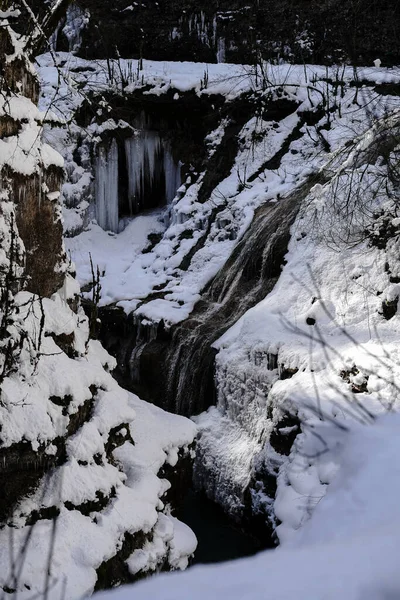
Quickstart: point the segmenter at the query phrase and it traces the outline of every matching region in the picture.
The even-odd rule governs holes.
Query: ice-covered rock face
[[[185,106],[184,98],[175,99],[172,93],[165,103],[158,101],[159,110],[150,103],[146,106],[145,97],[136,99],[136,103],[145,106],[142,110],[135,105],[135,97],[126,99],[127,107],[120,108],[115,98],[110,100],[109,111],[114,118],[99,123],[93,122],[88,129],[95,134],[95,141],[92,145],[88,136],[84,141],[87,155],[96,155],[90,163],[90,176],[94,177],[93,195],[95,207],[94,214],[99,225],[104,229],[116,233],[123,230],[133,216],[156,209],[164,208],[166,213],[182,184],[201,161],[204,154],[204,137],[207,132],[208,123],[203,121],[190,105]],[[198,102],[197,111],[201,110],[208,115],[210,121],[217,120],[219,116],[209,117],[215,106],[210,104]],[[94,102],[101,102],[101,98],[96,98]],[[82,136],[88,135],[82,130]],[[73,197],[71,204],[76,204]]]
[[[238,0],[166,0],[162,3],[152,0],[145,3],[128,0],[115,0],[112,6],[105,0],[78,0],[69,11],[69,17],[63,31],[60,27],[57,50],[73,49],[81,31],[81,56],[95,58],[143,56],[155,60],[170,60],[216,62],[225,57],[227,62],[254,63],[260,55],[270,60],[287,60],[299,63],[330,64],[348,59],[370,65],[379,57],[383,64],[399,64],[397,43],[398,33],[398,7],[374,0],[355,18],[351,3],[340,0],[336,11],[331,11],[329,5],[315,0],[305,3],[284,1],[280,3],[269,1],[249,0],[245,3]],[[33,10],[43,11],[43,0],[30,0]],[[81,9],[84,19],[76,11],[77,4]],[[82,30],[82,22],[87,21],[87,26]],[[382,39],[381,31],[388,35]]]
[[[133,119],[133,135],[120,142],[113,137],[104,144],[100,144],[97,149],[97,157],[94,170],[95,176],[95,189],[96,219],[99,225],[105,230],[117,232],[124,228],[124,219],[145,211],[166,205],[172,202],[181,183],[181,162],[172,154],[171,142],[160,132],[155,129],[143,110],[139,116]]]
[[[117,142],[113,139],[109,148],[99,147],[95,170],[95,194],[96,202],[95,206],[96,212],[96,219],[101,228],[107,231],[118,232],[119,218],[118,195],[118,149]]]

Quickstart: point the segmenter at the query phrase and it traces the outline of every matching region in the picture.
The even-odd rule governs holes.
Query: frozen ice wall
[[[96,164],[96,183],[95,187],[96,201],[96,218],[98,223],[103,229],[118,232],[121,218],[132,216],[144,210],[158,207],[172,202],[181,183],[181,163],[173,157],[169,141],[163,139],[156,130],[137,130],[134,136],[125,140],[123,147],[123,152],[119,152],[118,144],[115,138],[109,147],[99,146]],[[118,160],[124,160],[126,164],[119,164]]]
[[[164,167],[165,189],[165,198],[167,203],[171,203],[174,198],[178,189],[182,183],[181,178],[181,165],[180,161],[176,162],[173,157],[171,152],[168,147],[164,149]]]
[[[133,137],[125,140],[125,149],[128,178],[128,201],[130,214],[134,214],[146,208],[152,208],[161,204],[171,202],[175,196],[177,190],[181,183],[180,163],[175,160],[172,154],[169,142],[161,138],[157,131],[147,130],[141,130]]]
[[[109,230],[114,232],[118,232],[119,215],[118,206],[118,146],[115,138],[108,149],[104,147],[99,148],[96,164],[96,218],[99,225],[105,230]]]

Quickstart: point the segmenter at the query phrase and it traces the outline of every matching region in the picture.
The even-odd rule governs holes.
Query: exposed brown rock
[[[57,268],[64,256],[62,232],[62,224],[60,219],[58,203],[48,199],[47,194],[43,192],[43,185],[47,187],[50,192],[59,190],[63,177],[63,170],[53,167],[44,173],[43,177],[36,174],[30,177],[26,177],[19,174],[9,174],[13,192],[13,198],[17,207],[16,220],[19,234],[24,243],[26,252],[26,279],[25,288],[29,291],[44,297],[49,297],[61,287],[64,279],[64,273]]]
[[[3,138],[12,136],[17,135],[20,128],[20,123],[12,118],[8,115],[2,115],[0,118],[0,138]]]

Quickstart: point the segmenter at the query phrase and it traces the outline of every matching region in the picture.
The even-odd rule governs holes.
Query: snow
[[[326,82],[327,72],[324,66],[268,65],[263,68],[267,75],[266,94],[274,94],[283,86],[287,97],[297,103],[292,114],[277,122],[251,118],[238,136],[242,141],[232,172],[203,203],[196,201],[204,173],[193,183],[184,182],[175,196],[179,182],[179,168],[164,148],[168,206],[160,213],[155,232],[163,236],[146,255],[141,255],[137,245],[129,257],[128,246],[107,261],[102,248],[111,244],[92,222],[94,215],[90,184],[91,175],[86,166],[89,152],[81,147],[83,170],[72,161],[74,136],[81,141],[83,132],[73,124],[69,134],[48,132],[48,140],[64,153],[70,179],[64,187],[67,247],[77,268],[78,279],[82,285],[90,284],[91,276],[88,266],[89,251],[100,268],[102,289],[100,305],[114,303],[125,310],[154,321],[164,320],[167,327],[188,317],[205,286],[221,268],[248,227],[257,207],[269,201],[276,202],[323,165],[327,155],[321,152],[315,127],[303,126],[298,140],[294,134],[302,111],[315,111],[327,93],[331,96],[330,103],[338,109],[330,118],[331,127],[325,129],[326,115],[319,121],[319,130],[334,151],[338,151],[364,129],[369,114],[382,114],[394,108],[399,101],[388,95],[384,104],[373,90],[375,83],[400,81],[398,69],[359,68],[358,77],[371,85],[360,92],[365,108],[353,104],[355,90],[349,85],[355,75],[351,67],[343,69],[343,94],[340,98],[334,88],[328,89]],[[128,81],[124,94],[146,87],[146,94],[163,94],[172,89],[177,94],[193,89],[198,95],[223,94],[227,101],[232,101],[244,92],[255,90],[262,79],[254,67],[238,65],[144,61],[140,77],[136,78],[138,63],[134,60],[121,60],[111,70],[114,75],[110,81],[105,61],[87,61],[65,53],[58,53],[56,57],[62,76],[60,90],[58,73],[49,54],[39,57],[42,92],[41,108],[47,109],[49,98],[54,98],[52,111],[68,119],[89,92],[114,91],[121,94],[123,88],[118,73],[123,72]],[[150,181],[159,151],[159,138],[148,131],[127,139],[130,202],[133,210],[143,185],[143,165],[148,163]],[[114,159],[98,171],[95,196],[97,223],[117,233],[130,222],[126,218],[117,224],[116,205],[116,169],[110,168],[117,156],[114,146]],[[293,139],[278,168],[263,171],[262,166],[276,155],[292,134]],[[223,135],[227,122],[223,121],[207,138],[210,158]],[[183,259],[203,236],[205,241],[194,255],[187,271],[180,268]],[[96,137],[103,130],[122,126],[107,120],[101,127],[92,125],[90,131]],[[163,288],[160,297],[142,304],[142,299],[154,292],[154,286]],[[202,90],[205,70],[208,72],[208,86]],[[114,247],[121,246],[128,237],[121,232],[121,245],[115,241]],[[335,80],[335,66],[327,74]],[[99,101],[102,110],[107,111],[106,103]],[[219,216],[210,224],[216,208]],[[101,149],[99,162],[105,154]]]
[[[118,232],[118,226],[119,222],[118,213],[118,147],[116,141],[113,140],[109,149],[100,147],[96,165],[96,186],[95,190],[96,204],[96,219],[101,228],[107,231]]]
[[[399,406],[399,323],[397,314],[388,322],[382,314],[382,302],[395,300],[399,286],[389,278],[397,275],[398,234],[383,249],[369,243],[365,233],[380,229],[374,215],[386,212],[397,229],[398,208],[388,195],[386,164],[374,157],[374,148],[386,129],[398,126],[399,98],[378,96],[376,84],[400,82],[399,69],[361,68],[357,77],[366,84],[358,91],[352,87],[353,68],[344,68],[341,93],[327,82],[327,77],[335,81],[335,70],[317,66],[266,65],[266,93],[277,99],[279,87],[294,104],[292,113],[278,121],[250,118],[239,134],[240,145],[233,169],[204,202],[198,200],[204,171],[196,180],[185,181],[166,209],[133,218],[119,234],[108,234],[89,218],[80,234],[67,240],[81,283],[91,281],[87,257],[90,251],[101,272],[102,305],[114,303],[148,322],[163,320],[168,326],[187,318],[212,277],[221,269],[252,221],[256,209],[269,202],[276,203],[317,174],[322,182],[311,185],[294,224],[282,274],[270,295],[243,316],[215,345],[218,405],[195,419],[199,432],[195,478],[197,484],[235,516],[243,514],[245,493],[254,480],[261,485],[250,489],[251,510],[270,519],[283,546],[280,550],[222,567],[199,567],[178,579],[162,577],[132,591],[160,598],[199,597],[266,598],[351,599],[399,596],[397,560],[400,528],[395,509],[399,474],[391,465],[398,450],[394,433],[400,425],[398,417],[374,418]],[[145,94],[181,93],[192,89],[199,95],[221,93],[230,101],[244,92],[256,91],[260,75],[250,66],[146,62],[137,79],[137,61],[120,61],[125,73],[131,75],[125,94],[149,85]],[[107,81],[106,66],[59,54],[63,70],[83,68],[74,74],[76,84],[68,99],[56,101],[56,110],[68,114],[82,102],[77,85],[86,91],[121,90],[122,80]],[[134,574],[145,565],[157,563],[169,542],[171,523],[158,522],[157,536],[129,560],[129,567]],[[285,437],[294,429],[280,424],[287,410],[299,416],[303,426],[288,456],[280,455],[270,444],[272,430]],[[55,70],[46,56],[40,58],[44,91],[49,98],[55,82]],[[129,444],[115,452],[127,475],[127,487],[137,475],[137,467],[131,468]],[[177,445],[167,446],[149,458],[157,464],[177,462]],[[258,474],[278,472],[276,499],[269,497]],[[207,139],[209,157],[217,150],[227,124],[223,120]],[[145,151],[142,145],[130,177],[132,197],[140,180]],[[305,112],[316,114],[326,96],[334,110],[324,112],[315,126],[302,121]],[[76,195],[84,173],[76,171],[71,157],[74,140],[69,140],[66,152],[67,168],[76,174]],[[157,489],[157,480],[149,474],[139,476],[140,490]],[[180,265],[203,237],[203,241],[186,270]],[[149,164],[157,153],[157,140],[151,139]],[[143,303],[156,287],[163,293]],[[160,240],[150,244],[149,233],[159,233]],[[208,85],[204,87],[204,73],[208,71]],[[115,201],[108,209],[115,216]]]
[[[293,600],[348,600],[396,598],[400,595],[400,579],[397,560],[400,549],[400,527],[397,501],[400,490],[400,471],[398,467],[400,416],[391,414],[380,418],[371,426],[353,425],[345,434],[333,425],[326,425],[324,433],[328,433],[331,441],[330,459],[336,463],[337,471],[326,496],[319,500],[311,518],[297,533],[290,542],[275,550],[263,552],[254,557],[212,566],[197,566],[180,575],[162,575],[145,582],[97,595],[97,599],[110,598],[117,600],[153,598],[157,600],[196,600],[229,598],[233,600]]]
[[[150,233],[160,233],[165,230],[159,210],[152,213],[139,216],[129,222],[125,229],[118,235],[112,235],[94,223],[79,236],[66,240],[66,244],[79,270],[82,282],[90,282],[92,278],[88,257],[90,252],[94,265],[99,267],[100,273],[104,274],[101,279],[102,293],[102,304],[108,304],[115,301],[117,289],[121,306],[125,300],[131,301],[132,297],[132,285],[138,297],[145,297],[157,282],[157,277],[155,273],[149,280],[143,277],[142,273],[141,264],[149,262],[145,255],[140,254],[149,244],[148,237]],[[135,257],[138,257],[138,266],[135,265]]]
[[[19,596],[30,598],[32,593],[41,591],[47,566],[48,547],[52,537],[53,521],[44,519],[31,526],[27,520],[32,512],[57,506],[60,512],[57,519],[51,563],[50,595],[59,595],[62,589],[66,598],[75,599],[92,591],[96,581],[96,569],[118,551],[126,532],[134,534],[140,531],[151,536],[156,545],[163,541],[158,562],[149,559],[144,568],[148,570],[168,564],[170,568],[184,568],[196,545],[195,539],[182,525],[184,533],[165,509],[162,497],[171,484],[157,475],[163,464],[176,464],[178,455],[188,452],[196,433],[195,425],[185,418],[168,414],[121,389],[104,367],[113,368],[115,363],[98,341],[88,341],[88,322],[82,311],[72,312],[67,302],[80,290],[76,281],[67,275],[64,287],[50,298],[39,299],[26,292],[20,292],[15,299],[20,311],[15,325],[23,326],[33,344],[23,349],[21,368],[2,381],[2,421],[1,440],[3,449],[23,440],[31,444],[33,450],[44,449],[49,456],[57,454],[57,447],[52,442],[66,437],[66,461],[40,480],[38,488],[27,497],[21,499],[12,517],[14,551],[21,569],[17,584],[13,580],[11,558],[9,551],[10,526],[4,527],[0,533],[0,562],[1,584],[17,588]],[[71,419],[87,400],[92,402],[92,408],[81,427],[68,437],[66,429]],[[106,448],[111,431],[116,427],[131,434],[114,452],[113,462],[108,459]],[[76,359],[68,358],[57,345],[57,335],[73,334]],[[39,361],[32,364],[32,348],[37,347],[38,326],[43,314],[44,333],[39,346],[42,354]],[[82,514],[81,509],[89,502],[95,503],[89,515]],[[102,498],[108,500],[104,509],[95,505]],[[56,399],[68,399],[67,407],[60,406]],[[168,537],[162,532],[168,528]]]
[[[159,519],[154,530],[155,538],[150,542],[146,542],[143,548],[135,551],[127,561],[128,568],[131,574],[136,575],[139,571],[145,572],[156,568],[168,555],[168,560],[173,569],[185,570],[188,565],[188,557],[194,553],[197,545],[197,540],[190,528],[180,521],[173,517],[160,514]]]
[[[193,440],[196,434],[196,428],[194,423],[185,418],[168,413],[153,405],[139,400],[134,395],[130,395],[130,402],[136,413],[136,419],[131,426],[132,436],[135,441],[140,444],[141,450],[142,462],[145,458],[145,465],[152,468],[157,472],[165,462],[175,465],[177,461],[171,461],[171,457],[175,455],[177,448],[183,448],[188,446]]]
[[[50,597],[58,595],[62,589],[66,598],[75,599],[92,591],[96,580],[95,569],[114,555],[121,543],[125,532],[152,532],[152,541],[145,544],[159,548],[155,555],[149,553],[135,570],[152,570],[168,563],[170,569],[187,567],[188,558],[194,551],[197,543],[193,534],[169,514],[163,514],[164,505],[161,498],[171,485],[156,475],[166,461],[175,464],[178,451],[187,452],[196,432],[194,424],[185,418],[169,414],[124,391],[100,368],[105,353],[98,344],[100,352],[99,365],[93,360],[96,354],[92,346],[89,366],[92,380],[96,381],[96,368],[102,378],[105,391],[99,391],[91,418],[67,442],[67,461],[39,485],[38,490],[27,499],[21,501],[13,517],[15,530],[14,543],[16,549],[29,538],[18,582],[19,595],[29,598],[32,591],[41,589],[46,562],[48,544],[51,539],[52,521],[39,521],[34,527],[24,524],[24,516],[37,507],[61,506],[57,520],[53,554]],[[134,445],[128,441],[114,451],[115,464],[106,462],[105,447],[110,430],[124,422],[129,426]],[[1,544],[0,560],[2,586],[10,581],[8,542],[10,533],[7,527],[0,532]],[[99,493],[111,498],[105,510],[93,510],[89,516],[82,515],[78,507],[98,498]],[[38,428],[40,414],[35,397],[31,394],[32,411],[28,413],[30,432]],[[75,379],[77,387],[82,387],[84,381],[77,367],[71,364],[64,376]],[[40,362],[37,381],[50,381]],[[54,406],[52,421],[62,421]],[[102,457],[101,465],[94,460],[95,456]],[[63,505],[68,502],[73,505],[67,508]],[[136,553],[128,562],[135,560]],[[16,382],[14,391],[19,389]]]
[[[41,127],[32,119],[31,121],[22,125],[18,138],[14,136],[0,140],[0,166],[9,166],[11,170],[22,174],[28,176],[38,172],[41,164],[46,168],[52,165],[63,168],[64,162],[59,153],[55,151],[47,145],[43,145],[40,138],[41,134]]]

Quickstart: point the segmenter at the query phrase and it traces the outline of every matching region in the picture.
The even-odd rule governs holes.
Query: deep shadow
[[[189,488],[184,504],[183,511],[179,516],[196,534],[198,541],[198,546],[192,564],[205,563],[212,563],[230,560],[252,555],[265,548],[260,541],[245,533],[223,512],[222,508],[210,500],[203,494]]]

